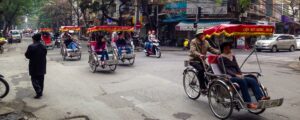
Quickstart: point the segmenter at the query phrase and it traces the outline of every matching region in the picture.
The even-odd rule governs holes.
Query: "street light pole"
[[[159,23],[158,10],[158,3],[156,6],[156,32],[157,36],[156,34],[157,38],[159,35],[159,29],[158,28],[159,24],[158,21]]]

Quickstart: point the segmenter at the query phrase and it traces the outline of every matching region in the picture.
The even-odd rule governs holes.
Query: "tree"
[[[58,29],[60,26],[65,25],[71,25],[72,23],[72,7],[67,0],[50,0],[52,1],[48,1],[41,9],[41,13],[39,16],[39,26],[42,27],[51,27],[55,29]]]
[[[251,3],[251,1],[249,0],[236,0],[237,4],[236,2],[236,6],[235,17],[238,18],[239,18],[241,14],[245,13],[246,10],[250,7]]]
[[[4,20],[4,25],[3,34],[5,34],[5,33],[9,28],[10,27],[16,23],[17,18],[23,15],[28,14],[29,14],[32,9],[33,1],[34,0],[3,0],[2,2],[1,0],[0,11],[2,11],[2,14],[0,14],[2,17],[3,22]]]
[[[294,18],[297,16],[300,8],[300,1],[298,0],[290,0],[289,6],[290,6],[292,12],[291,17]]]

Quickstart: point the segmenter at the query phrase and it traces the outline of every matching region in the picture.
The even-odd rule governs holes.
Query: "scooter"
[[[152,42],[152,46],[151,49],[145,49],[144,51],[146,56],[154,55],[158,58],[162,57],[161,56],[160,44],[158,43],[161,41],[157,40],[155,40]]]
[[[5,97],[9,92],[9,85],[6,80],[5,80],[3,75],[0,74],[0,99]]]

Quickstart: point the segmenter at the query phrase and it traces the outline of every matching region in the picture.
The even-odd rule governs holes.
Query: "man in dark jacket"
[[[41,44],[41,34],[37,33],[39,34],[35,34],[32,38],[33,40],[33,44],[29,45],[27,50],[25,54],[26,58],[29,59],[29,73],[31,77],[33,87],[36,92],[36,96],[34,98],[38,99],[43,95],[44,81],[44,76],[46,73],[46,59],[47,51],[45,46]]]

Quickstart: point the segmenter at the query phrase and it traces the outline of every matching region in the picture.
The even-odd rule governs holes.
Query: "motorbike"
[[[154,55],[158,58],[162,57],[161,56],[160,44],[158,43],[161,41],[157,40],[153,40],[151,49],[145,49],[144,51],[146,56]]]
[[[5,80],[3,75],[0,74],[0,99],[5,97],[9,92],[9,85],[6,80]]]
[[[61,38],[60,37],[56,37],[55,40],[54,45],[58,48],[60,48],[61,44]]]

